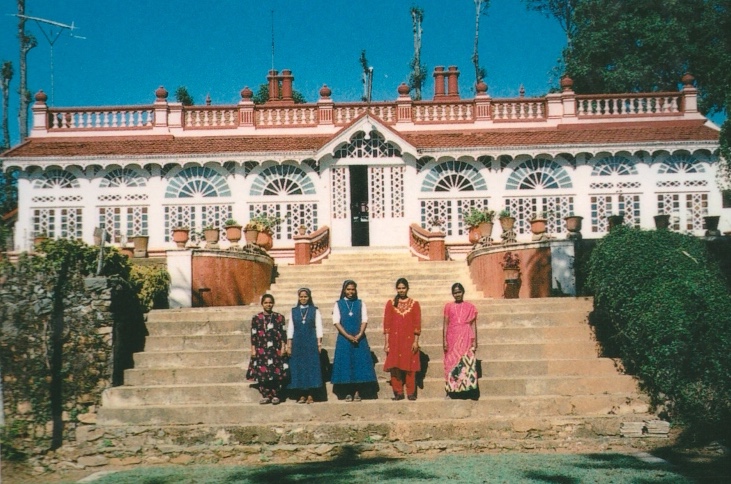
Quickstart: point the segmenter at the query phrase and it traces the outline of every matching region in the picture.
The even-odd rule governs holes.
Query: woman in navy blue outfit
[[[321,350],[323,330],[321,313],[312,301],[311,292],[308,288],[300,288],[298,292],[298,305],[292,308],[287,327],[288,351],[290,355],[289,363],[291,379],[288,389],[300,404],[314,402],[313,396],[323,385],[319,355]]]
[[[340,298],[335,304],[333,310],[333,322],[338,332],[334,356],[331,381],[335,385],[340,385],[345,389],[346,397],[346,402],[361,401],[361,391],[365,386],[376,382],[376,376],[370,348],[365,334],[367,323],[367,310],[364,302],[358,299],[357,292],[357,284],[351,280],[347,280],[343,283]]]

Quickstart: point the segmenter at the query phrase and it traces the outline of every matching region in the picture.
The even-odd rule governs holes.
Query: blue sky
[[[317,100],[319,88],[326,83],[332,90],[335,101],[357,101],[362,94],[360,52],[365,49],[369,63],[374,68],[373,101],[395,100],[397,86],[408,79],[409,63],[414,51],[409,9],[414,4],[424,8],[422,59],[430,72],[423,96],[428,99],[434,94],[431,73],[435,65],[457,65],[460,70],[460,94],[472,98],[473,70],[471,61],[474,33],[474,6],[472,0],[366,0],[355,2],[340,0],[116,0],[26,0],[26,14],[77,26],[75,34],[86,39],[74,38],[63,31],[53,47],[54,77],[53,106],[82,106],[148,104],[154,100],[154,90],[163,84],[172,95],[176,87],[184,84],[199,105],[209,93],[214,104],[233,104],[239,101],[239,91],[246,85],[255,90],[272,66],[272,14],[274,10],[274,69],[291,69],[295,77],[294,86],[310,103]],[[492,0],[486,17],[481,18],[479,60],[486,68],[490,94],[494,97],[517,96],[522,83],[528,96],[543,96],[556,81],[551,74],[566,40],[557,22],[527,10],[521,0]],[[18,43],[15,1],[5,1],[0,17],[0,60],[12,60],[16,73],[13,80],[9,119],[13,144],[17,143]],[[51,98],[50,46],[37,24],[28,21],[26,30],[38,38],[38,46],[29,53],[28,86],[33,94],[42,88]]]

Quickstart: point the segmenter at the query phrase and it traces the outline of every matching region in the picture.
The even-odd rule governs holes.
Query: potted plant
[[[704,216],[703,218],[704,222],[704,226],[706,230],[705,235],[708,236],[721,236],[719,229],[718,231],[718,227],[720,216]]]
[[[220,236],[220,232],[218,228],[216,228],[211,225],[208,225],[203,228],[202,233],[203,237],[207,244],[207,247],[211,249],[214,244],[217,244]]]
[[[507,251],[504,255],[501,264],[503,268],[504,276],[504,280],[507,282],[513,282],[519,279],[520,273],[520,258],[518,254],[511,251]]]
[[[582,228],[583,217],[571,213],[564,218],[566,229],[568,231],[567,238],[571,239],[574,238],[581,238],[580,232]]]
[[[655,226],[657,230],[665,230],[669,229],[670,225],[670,214],[659,214],[654,216]]]
[[[489,238],[491,234],[493,226],[493,222],[495,211],[487,209],[480,209],[473,207],[463,218],[464,223],[471,229],[478,228],[480,233],[480,236]]]
[[[500,211],[498,215],[501,227],[504,233],[513,230],[515,221],[515,217],[512,217],[509,209],[505,208]]]
[[[247,244],[255,244],[257,240],[261,227],[259,223],[253,219],[248,222],[244,228],[244,233],[245,239]]]
[[[531,231],[535,236],[542,236],[547,230],[547,220],[550,212],[545,212],[534,213],[530,219]]]
[[[252,218],[251,222],[255,222],[259,228],[259,232],[257,236],[256,242],[262,249],[267,250],[271,249],[273,245],[273,239],[274,229],[282,222],[281,218],[264,214],[260,214]]]
[[[624,213],[619,213],[619,214],[607,216],[608,226],[609,230],[611,230],[615,227],[622,225],[624,222]]]
[[[226,238],[234,245],[238,245],[238,243],[242,237],[242,227],[235,219],[232,218],[225,220],[224,225],[226,233]]]
[[[300,224],[298,228],[298,233],[300,236],[304,236],[305,235],[307,230],[307,226],[303,224]]]
[[[183,226],[177,226],[172,229],[172,237],[178,249],[184,249],[189,239],[190,233],[189,227]]]
[[[130,237],[133,244],[133,256],[136,258],[143,258],[147,257],[148,245],[149,240],[149,236],[145,235],[137,234]]]
[[[427,221],[427,225],[430,232],[442,232],[442,227],[444,223],[444,220],[437,216],[431,216]]]

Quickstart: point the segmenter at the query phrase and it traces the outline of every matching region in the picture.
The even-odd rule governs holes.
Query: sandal
[[[308,404],[310,404],[314,403],[314,400],[312,396],[308,396],[306,400],[307,405]]]
[[[260,398],[259,404],[262,405],[271,403],[271,399],[267,398],[262,398],[261,400]]]
[[[407,396],[407,397],[409,401],[415,401],[417,398],[416,394],[411,394]]]
[[[273,397],[271,401],[272,405],[278,405],[280,403],[280,399],[276,397]]]
[[[358,394],[360,393],[356,393],[353,399],[354,402],[361,402],[362,400],[360,395]]]
[[[405,398],[403,394],[394,394],[394,396],[390,399],[394,401],[399,401],[404,399]]]
[[[299,404],[303,404],[307,401],[306,400],[304,396],[302,396],[298,399],[297,403]]]
[[[352,395],[348,395],[345,397],[345,401],[348,402],[353,402],[353,397]]]

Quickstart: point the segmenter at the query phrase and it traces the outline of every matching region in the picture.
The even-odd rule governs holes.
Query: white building
[[[167,101],[167,91],[159,87],[154,104],[142,106],[55,108],[47,107],[45,93],[38,92],[33,109],[33,127],[29,139],[1,155],[6,169],[18,170],[19,210],[15,233],[15,250],[29,250],[35,233],[56,237],[76,237],[92,243],[94,228],[103,225],[117,244],[136,234],[149,235],[150,251],[175,248],[170,230],[182,224],[198,232],[206,225],[222,226],[226,218],[245,223],[254,215],[264,213],[284,218],[275,233],[274,258],[292,259],[296,229],[304,224],[310,232],[329,226],[332,248],[356,246],[409,247],[409,224],[416,223],[427,229],[430,218],[440,218],[448,247],[457,257],[469,247],[461,213],[470,207],[508,208],[516,219],[518,240],[530,238],[529,219],[535,213],[549,211],[549,233],[563,237],[562,218],[570,213],[584,216],[584,238],[601,237],[608,229],[606,216],[623,211],[627,223],[648,229],[654,226],[653,215],[671,213],[673,230],[703,235],[703,215],[721,215],[720,230],[731,230],[731,208],[725,208],[716,180],[718,161],[718,128],[697,111],[697,93],[688,75],[680,92],[612,95],[575,95],[570,78],[562,79],[562,92],[536,98],[491,99],[481,83],[474,99],[459,99],[456,68],[435,69],[435,95],[431,101],[411,101],[407,85],[400,85],[395,102],[363,103],[334,103],[325,85],[316,103],[294,104],[291,99],[293,77],[289,71],[269,72],[273,101],[254,106],[250,89],[244,88],[237,106],[185,106]]]

